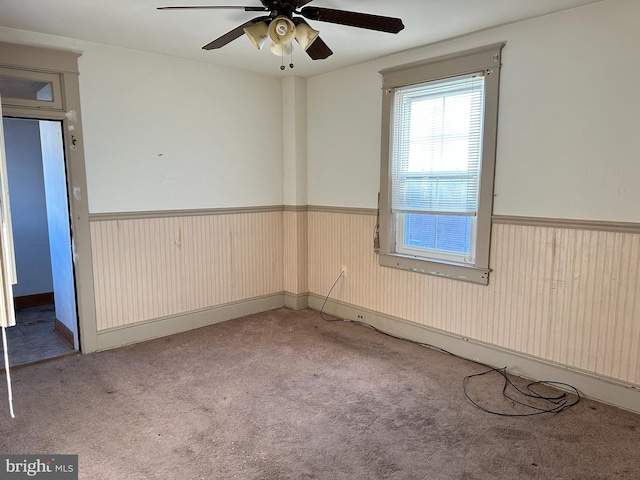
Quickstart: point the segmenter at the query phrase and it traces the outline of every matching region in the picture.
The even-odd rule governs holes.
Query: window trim
[[[498,43],[428,60],[386,69],[379,71],[383,78],[382,96],[381,174],[380,179],[380,241],[379,262],[381,266],[389,267],[487,285],[489,280],[489,258],[497,134],[498,99],[502,49],[506,43]],[[476,244],[475,264],[467,264],[400,254],[393,251],[395,240],[395,228],[391,208],[391,150],[393,101],[395,88],[473,73],[485,72],[484,126],[482,143],[483,147],[479,184],[478,205],[475,240]]]

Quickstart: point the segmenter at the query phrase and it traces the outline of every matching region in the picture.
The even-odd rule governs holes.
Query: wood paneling
[[[636,384],[640,384],[640,299],[640,235],[632,233],[597,231],[551,227],[498,224],[493,226],[490,284],[483,286],[388,268],[380,267],[372,247],[372,240],[375,216],[311,211],[309,215],[309,291],[324,296],[339,275],[342,264],[348,267],[348,275],[340,281],[332,293],[332,298],[378,312],[390,315],[609,377]]]
[[[283,245],[282,211],[257,213],[151,218],[91,222],[91,228],[98,331],[143,321],[176,315],[282,291],[283,287],[282,259]]]
[[[307,217],[308,213],[305,211],[283,211],[283,259],[284,291],[296,294],[300,294],[308,292],[308,257],[307,253],[308,245],[308,236]]]
[[[640,234],[532,225],[494,224],[491,251],[491,275],[488,287],[379,266],[372,247],[375,215],[325,211],[285,211],[113,220],[91,222],[98,331],[194,311],[279,292],[327,294],[345,264],[349,272],[332,291],[332,298],[373,311],[400,318],[626,382],[640,385],[640,299]]]

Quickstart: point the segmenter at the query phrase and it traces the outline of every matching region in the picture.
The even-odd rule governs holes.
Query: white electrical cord
[[[12,418],[16,418],[15,417],[13,406],[12,388],[11,383],[11,378],[10,374],[8,353],[6,332],[6,328],[2,325],[2,338],[4,358],[4,362],[7,381],[8,397],[10,412]]]

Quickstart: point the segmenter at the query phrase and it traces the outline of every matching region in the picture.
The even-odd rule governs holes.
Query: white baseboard
[[[640,386],[631,384],[532,356],[411,322],[403,319],[386,315],[349,304],[329,299],[326,303],[324,311],[331,315],[350,320],[357,320],[357,314],[364,315],[364,321],[385,333],[441,348],[460,357],[476,361],[498,368],[507,367],[507,371],[516,375],[532,379],[566,383],[576,388],[586,397],[640,414]],[[310,309],[321,310],[325,297],[309,294],[308,304]]]
[[[284,294],[281,292],[274,294],[240,301],[178,315],[165,317],[100,331],[97,335],[98,346],[97,350],[104,350],[148,340],[198,328],[233,319],[282,307],[285,305]]]

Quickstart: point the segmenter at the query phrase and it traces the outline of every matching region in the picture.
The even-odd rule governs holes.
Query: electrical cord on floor
[[[568,384],[562,382],[548,381],[538,381],[530,382],[526,387],[529,393],[525,392],[513,383],[508,377],[506,371],[506,367],[498,369],[490,366],[490,369],[484,372],[467,376],[463,379],[463,390],[466,397],[470,402],[480,409],[488,413],[501,416],[516,417],[522,417],[533,416],[548,413],[558,413],[574,406],[581,400],[581,394],[576,388]],[[498,412],[487,409],[471,398],[467,390],[467,381],[472,378],[486,375],[494,372],[499,374],[503,377],[504,381],[502,392],[504,397],[514,403],[522,406],[531,410],[529,413],[506,413]],[[570,401],[566,393],[553,397],[545,396],[536,392],[533,387],[538,385],[543,385],[561,387],[572,391],[576,396],[575,401]],[[520,401],[510,396],[506,391],[509,385],[520,394],[526,397],[539,400],[556,405],[549,408],[542,408],[526,403]]]
[[[383,331],[368,323],[362,321],[338,318],[334,319],[329,319],[324,316],[324,309],[333,289],[344,274],[343,270],[333,284],[328,293],[320,310],[320,315],[323,320],[329,322],[335,322],[342,321],[357,324],[371,329],[386,336],[436,350],[454,357],[488,368],[489,369],[483,372],[466,376],[463,380],[463,391],[466,398],[475,406],[486,413],[507,417],[525,417],[551,413],[559,413],[574,406],[579,403],[582,397],[578,389],[566,383],[553,381],[535,381],[528,384],[525,392],[507,376],[506,367],[497,368],[479,361],[469,359],[453,353],[435,345],[425,343],[394,335]],[[502,392],[503,397],[515,404],[531,410],[527,413],[505,413],[492,410],[482,406],[470,396],[467,386],[470,379],[487,375],[492,373],[496,373],[502,376],[504,381]],[[565,392],[557,396],[545,396],[535,391],[535,386],[545,386],[564,388],[577,396],[575,400],[570,399]],[[509,386],[526,398],[554,405],[544,408],[513,398],[507,391]]]
[[[324,308],[328,300],[331,293],[338,282],[342,277],[344,275],[344,271],[341,271],[340,275],[338,277],[333,284],[328,293],[326,297],[320,310],[320,315],[322,319],[328,322],[333,322],[342,321],[344,320],[339,318],[333,319],[329,319],[324,317]]]

